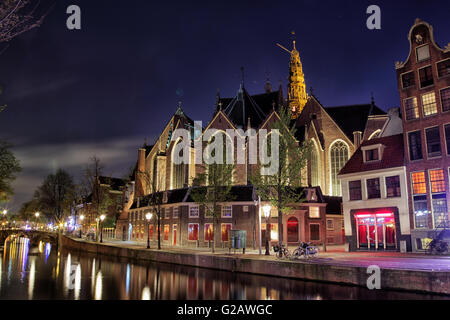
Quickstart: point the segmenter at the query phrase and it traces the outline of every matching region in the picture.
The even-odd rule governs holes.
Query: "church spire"
[[[297,118],[301,113],[307,101],[307,96],[305,84],[304,75],[302,69],[302,65],[300,59],[299,53],[295,46],[296,42],[294,37],[293,42],[293,49],[289,50],[279,44],[276,44],[284,50],[290,53],[289,77],[288,92],[288,104],[291,110],[292,116],[293,118]],[[292,32],[292,35],[295,36],[295,32]]]

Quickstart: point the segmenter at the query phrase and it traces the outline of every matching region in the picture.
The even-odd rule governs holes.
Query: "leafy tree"
[[[234,199],[233,195],[231,193],[233,182],[234,164],[226,164],[226,148],[224,144],[223,151],[222,163],[205,164],[201,165],[203,172],[197,175],[193,182],[194,185],[190,192],[191,198],[203,208],[207,217],[211,217],[213,220],[213,242],[209,241],[212,252],[215,252],[215,244],[220,242],[219,223],[221,215],[221,208],[220,204]],[[216,150],[212,150],[211,156],[214,157]]]
[[[40,211],[40,204],[37,198],[35,196],[33,199],[22,204],[18,212],[18,218],[24,221],[31,220],[33,219],[35,213]]]
[[[0,202],[7,201],[13,194],[13,190],[11,184],[16,178],[16,174],[20,172],[21,168],[18,160],[10,150],[11,145],[5,142],[0,142]]]
[[[60,169],[54,174],[49,174],[45,179],[41,186],[36,190],[36,197],[39,203],[39,205],[43,213],[48,219],[57,223],[58,224],[63,222],[65,217],[70,214],[75,197],[75,185],[72,176],[62,169]]]
[[[279,148],[278,159],[279,163],[278,170],[273,175],[262,175],[260,169],[265,165],[259,165],[257,169],[251,175],[250,180],[255,187],[257,194],[263,199],[270,202],[272,207],[278,208],[278,234],[280,246],[282,244],[283,238],[281,226],[283,214],[288,213],[294,204],[302,201],[302,193],[298,191],[302,185],[304,170],[307,163],[310,148],[308,143],[300,143],[295,139],[296,133],[295,123],[292,123],[290,110],[285,107],[281,107],[278,113],[278,119],[271,124],[270,129],[279,131]],[[268,153],[272,152],[270,142],[268,138]]]

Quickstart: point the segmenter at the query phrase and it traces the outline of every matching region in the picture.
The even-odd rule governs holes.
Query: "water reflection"
[[[146,300],[169,299],[255,299],[259,300],[284,299],[308,299],[312,300],[333,299],[439,299],[448,297],[378,290],[371,291],[363,288],[325,284],[233,273],[163,264],[133,263],[129,260],[110,258],[61,250],[51,250],[51,246],[45,243],[39,243],[37,247],[31,247],[27,238],[11,238],[5,244],[3,257],[0,263],[0,299],[116,299],[139,299]]]

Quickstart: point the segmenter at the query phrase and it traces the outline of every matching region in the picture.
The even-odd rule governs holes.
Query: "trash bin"
[[[229,251],[231,251],[231,249],[243,249],[243,253],[245,253],[246,243],[246,230],[230,230],[229,235],[228,244],[229,242]]]

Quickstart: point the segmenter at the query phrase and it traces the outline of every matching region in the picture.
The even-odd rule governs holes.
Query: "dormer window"
[[[369,161],[374,161],[379,160],[378,149],[370,149],[365,151],[366,155],[366,162]]]
[[[429,45],[427,44],[428,45],[421,46],[416,48],[417,62],[420,62],[426,60],[430,58],[430,54]]]
[[[384,147],[382,144],[376,144],[374,145],[364,146],[361,148],[363,155],[363,159],[364,163],[378,161],[382,159],[382,155]]]

